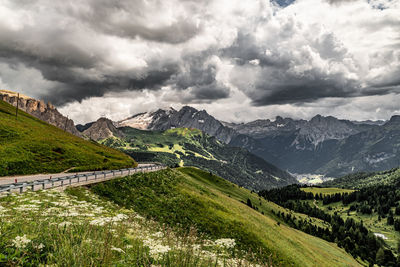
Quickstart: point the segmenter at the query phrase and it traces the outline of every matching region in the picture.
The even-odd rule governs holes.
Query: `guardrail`
[[[61,187],[79,183],[82,183],[92,181],[99,181],[99,182],[108,178],[110,179],[128,175],[140,172],[153,171],[167,168],[162,164],[154,164],[152,165],[144,166],[140,166],[136,168],[128,168],[115,170],[103,171],[97,171],[89,173],[78,174],[55,178],[44,179],[31,181],[27,182],[20,182],[0,185],[0,194],[5,192],[10,193],[14,191],[21,193],[29,189],[33,191],[41,189],[48,189],[56,187]]]

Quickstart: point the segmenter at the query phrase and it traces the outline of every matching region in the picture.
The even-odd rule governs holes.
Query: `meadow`
[[[299,218],[307,218],[307,216],[294,213],[266,200],[261,199],[258,195],[207,172],[194,168],[187,168],[171,169],[152,173],[140,174],[121,179],[116,179],[90,187],[92,191],[121,206],[133,209],[147,218],[152,219],[176,229],[186,230],[194,225],[199,233],[206,235],[210,239],[231,238],[235,240],[237,247],[248,255],[252,255],[250,259],[263,264],[271,262],[275,266],[333,266],[359,266],[358,262],[334,244],[306,234],[288,226],[275,215],[279,212],[290,213]],[[310,223],[320,223],[319,221],[310,219]],[[248,202],[252,203],[250,208]]]
[[[145,218],[133,210],[123,208],[113,203],[100,198],[86,188],[71,188],[63,192],[52,190],[25,193],[20,195],[11,195],[0,199],[0,266],[46,266],[50,265],[65,266],[256,266],[243,258],[238,258],[238,255],[244,255],[236,247],[235,240],[230,238],[214,239],[207,239],[192,228],[185,232],[176,232],[167,226]]]

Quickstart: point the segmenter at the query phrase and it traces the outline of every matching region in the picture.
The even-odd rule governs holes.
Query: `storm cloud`
[[[309,103],[323,103],[325,99],[353,99],[368,96],[396,95],[400,93],[400,36],[399,1],[373,0],[332,1],[303,0],[293,1],[276,1],[254,0],[250,1],[226,0],[183,1],[105,0],[62,1],[44,0],[0,0],[0,86],[6,89],[20,91],[26,94],[52,102],[60,107],[72,107],[92,98],[103,97],[103,101],[107,101],[107,96],[122,97],[128,92],[154,95],[153,99],[166,105],[201,104],[235,105],[235,101],[242,103],[244,108],[289,105],[309,107]]]

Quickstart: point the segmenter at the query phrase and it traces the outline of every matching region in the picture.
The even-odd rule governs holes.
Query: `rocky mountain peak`
[[[390,119],[388,123],[393,124],[400,124],[400,115],[393,115]]]
[[[113,122],[110,120],[106,118],[102,117],[103,118],[100,118],[90,126],[90,127],[83,131],[83,135],[84,135],[89,138],[97,141],[105,139],[111,137],[123,137],[123,135],[121,131],[117,129]]]

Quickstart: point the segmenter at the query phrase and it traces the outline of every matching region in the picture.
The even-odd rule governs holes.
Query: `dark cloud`
[[[41,78],[44,89],[35,95],[60,105],[112,92],[149,90],[158,91],[166,87],[177,96],[173,101],[182,103],[209,102],[232,97],[235,90],[247,96],[254,106],[309,103],[326,98],[342,98],[372,95],[380,95],[398,92],[400,82],[399,78],[398,30],[400,23],[396,16],[375,14],[371,16],[353,13],[360,16],[350,29],[352,34],[363,35],[355,41],[346,34],[340,34],[341,29],[335,24],[341,21],[353,22],[339,12],[335,23],[327,24],[315,15],[300,17],[301,13],[307,15],[308,4],[289,0],[276,0],[279,6],[261,1],[256,3],[232,2],[231,6],[223,8],[225,3],[216,1],[173,0],[169,1],[121,0],[85,0],[81,1],[21,0],[2,2],[4,18],[0,22],[0,58],[1,68],[21,69],[30,74],[39,76],[34,85],[40,87]],[[19,86],[15,77],[6,77],[0,70],[0,83],[7,84],[8,79]],[[351,1],[339,0],[326,0],[336,6],[329,9],[340,9],[340,4]],[[396,32],[382,42],[382,32],[392,33]],[[362,47],[364,54],[357,51],[358,46]],[[30,84],[26,81],[25,88],[29,88]],[[322,8],[326,8],[326,3],[321,3]],[[372,37],[368,33],[377,34]],[[348,38],[346,42],[340,38]]]
[[[185,101],[195,101],[196,99],[205,100],[214,100],[229,97],[230,89],[226,86],[216,80],[217,70],[218,68],[217,63],[212,60],[211,55],[211,51],[207,51],[201,54],[184,56],[180,71],[176,75],[172,76],[169,82],[173,87],[179,90],[190,90],[190,97],[186,96]]]

